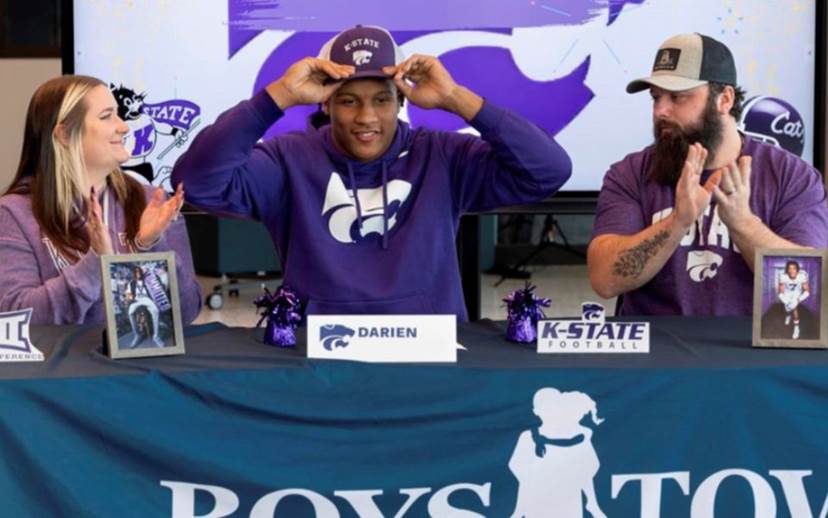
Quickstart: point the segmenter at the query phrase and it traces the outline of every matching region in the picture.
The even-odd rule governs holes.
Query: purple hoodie
[[[102,294],[101,258],[91,250],[73,264],[59,254],[51,242],[42,235],[32,212],[30,196],[10,194],[0,198],[0,312],[33,307],[32,324],[84,324],[105,322],[105,312]],[[150,252],[174,250],[183,324],[188,324],[197,317],[201,305],[201,292],[195,276],[187,233],[183,218],[179,218],[167,230]],[[116,202],[112,189],[106,189],[102,195],[102,207],[107,208],[110,230],[118,229],[118,239],[112,241],[117,253],[132,253],[125,241],[125,222],[123,210]],[[145,186],[147,201],[151,196],[153,189]]]
[[[177,163],[171,177],[174,184],[185,181],[187,200],[217,214],[240,216],[262,221],[270,232],[283,265],[286,285],[296,290],[307,305],[307,314],[406,314],[441,313],[467,318],[461,287],[455,243],[460,214],[543,200],[557,190],[569,177],[572,165],[566,153],[549,135],[515,113],[485,103],[471,124],[483,137],[413,128],[400,120],[393,142],[381,158],[365,163],[354,161],[336,151],[329,126],[279,136],[257,144],[269,127],[284,114],[264,91],[222,114],[211,127],[203,129]]]

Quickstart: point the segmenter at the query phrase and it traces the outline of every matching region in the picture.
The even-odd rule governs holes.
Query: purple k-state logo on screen
[[[338,324],[329,324],[320,327],[320,340],[326,350],[331,351],[335,348],[343,348],[348,346],[350,342],[350,338],[356,334],[354,330],[346,326]]]

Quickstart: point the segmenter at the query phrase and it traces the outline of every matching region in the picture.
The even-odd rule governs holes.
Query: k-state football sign
[[[650,330],[648,322],[609,322],[605,320],[605,311],[602,305],[586,301],[582,306],[582,319],[560,320],[542,320],[538,321],[537,340],[537,353],[649,353]]]
[[[307,329],[307,350],[309,358],[339,359],[372,362],[457,362],[456,319],[455,315],[309,315]]]

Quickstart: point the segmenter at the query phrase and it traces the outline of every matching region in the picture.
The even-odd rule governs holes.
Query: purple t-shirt
[[[721,222],[714,199],[698,223],[692,226],[672,256],[657,275],[642,287],[624,294],[620,313],[627,315],[751,315],[753,306],[753,273],[731,239],[728,228]],[[751,195],[750,205],[753,212],[777,235],[800,245],[821,248],[828,246],[828,210],[822,178],[816,170],[798,157],[778,147],[756,141],[746,135],[741,154],[752,156]],[[603,234],[632,235],[667,217],[672,211],[675,201],[675,189],[649,180],[648,173],[653,150],[652,146],[632,154],[612,166],[606,175],[598,202],[593,238]],[[712,171],[704,171],[701,182],[705,182]]]

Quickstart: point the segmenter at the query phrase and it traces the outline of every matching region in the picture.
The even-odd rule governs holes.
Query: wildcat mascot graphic
[[[162,187],[170,193],[174,190],[170,184],[170,175],[174,158],[171,152],[178,149],[181,153],[191,133],[200,123],[201,108],[191,101],[176,99],[154,104],[146,103],[147,92],[140,93],[123,85],[110,84],[110,89],[114,96],[118,105],[118,115],[129,126],[129,132],[126,138],[126,147],[130,154],[130,159],[121,166],[129,174],[143,183]]]

